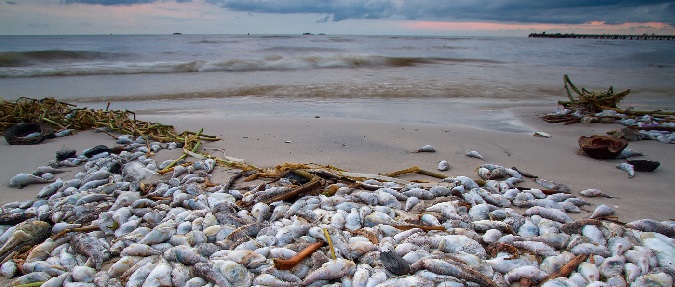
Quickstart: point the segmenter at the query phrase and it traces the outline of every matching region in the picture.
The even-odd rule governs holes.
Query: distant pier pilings
[[[567,33],[563,34],[559,33],[550,34],[546,33],[532,33],[527,37],[536,38],[569,38],[592,39],[602,39],[625,40],[675,40],[675,35],[650,35],[646,34],[640,35],[629,35],[607,34],[581,34]]]

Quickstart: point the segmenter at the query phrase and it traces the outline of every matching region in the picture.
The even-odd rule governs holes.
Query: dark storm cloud
[[[156,2],[161,2],[156,0],[64,0],[64,2],[70,4],[74,3],[89,4],[94,4],[114,6],[115,5],[125,5],[140,4],[144,4]],[[191,0],[178,0],[174,2],[191,2]]]
[[[395,1],[387,0],[331,0],[327,1],[323,0],[297,0],[275,1],[246,1],[210,0],[206,1],[232,10],[265,13],[280,13],[284,14],[299,13],[310,13],[327,14],[331,16],[332,20],[337,21],[349,19],[370,19],[387,18],[394,15],[398,12],[399,6],[395,4]]]
[[[613,1],[605,0],[550,0],[542,1],[520,0],[463,0],[449,1],[427,0],[308,0],[275,1],[269,0],[207,0],[210,2],[231,9],[241,11],[276,13],[320,13],[330,15],[334,21],[348,19],[383,18],[398,15],[409,19],[439,21],[501,21],[521,23],[539,23],[578,24],[593,21],[603,21],[610,24],[617,24],[627,22],[666,22],[675,26],[675,5],[672,0],[648,0],[644,1],[626,0]]]
[[[605,0],[591,1],[562,1],[558,0],[538,1],[509,0],[495,1],[480,0],[476,1],[451,1],[441,2],[429,0],[420,0],[416,1],[405,1],[401,10],[408,19],[445,19],[449,18],[463,20],[522,22],[533,23],[579,24],[591,21],[603,21],[610,24],[617,24],[627,22],[667,22],[673,24],[675,20],[674,5],[672,1],[653,0],[643,1],[609,1]]]
[[[578,24],[593,21],[601,21],[611,24],[618,24],[626,22],[665,22],[675,26],[675,2],[671,0],[646,0],[642,1],[628,0],[611,1],[607,0],[550,0],[542,1],[520,0],[457,0],[453,1],[425,0],[205,0],[208,2],[231,10],[248,12],[289,14],[296,13],[314,13],[327,15],[323,20],[369,19],[388,18],[394,16],[417,20],[440,21],[502,21],[518,23],[537,23]],[[108,5],[124,5],[153,2],[158,0],[64,0],[68,3],[82,3]],[[188,2],[191,0],[182,0],[176,2]]]

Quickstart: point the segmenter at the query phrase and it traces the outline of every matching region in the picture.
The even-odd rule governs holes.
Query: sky
[[[0,35],[106,34],[160,34],[177,32],[188,34],[282,34],[318,33],[350,35],[436,35],[461,36],[525,36],[531,33],[546,33],[639,34],[658,34],[675,35],[675,1],[646,0],[642,1],[626,0],[364,0],[117,0],[0,0]]]

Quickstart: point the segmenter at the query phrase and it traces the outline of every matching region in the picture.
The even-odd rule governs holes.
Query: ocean
[[[455,124],[505,132],[531,132],[529,128],[518,122],[508,110],[519,107],[542,107],[556,109],[556,101],[566,99],[562,76],[567,73],[576,85],[591,90],[605,90],[611,86],[617,91],[631,89],[630,94],[621,107],[674,110],[675,106],[675,41],[649,41],[582,39],[550,39],[519,37],[426,37],[402,36],[283,35],[75,35],[71,36],[0,36],[0,97],[6,100],[51,97],[83,107],[121,109],[133,110],[139,117],[180,119],[197,115],[221,120],[230,117],[340,117],[392,122]]]

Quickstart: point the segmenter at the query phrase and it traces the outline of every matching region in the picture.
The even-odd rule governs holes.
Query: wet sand
[[[178,131],[187,130],[196,131],[203,127],[205,134],[220,136],[223,140],[204,144],[204,150],[220,157],[224,155],[243,159],[248,163],[258,167],[270,167],[287,162],[329,165],[353,172],[370,173],[386,173],[414,166],[451,176],[463,175],[478,178],[474,171],[481,163],[491,163],[518,169],[545,179],[560,182],[570,187],[575,195],[579,196],[579,191],[590,188],[598,188],[619,198],[592,198],[587,200],[595,204],[605,203],[616,208],[619,220],[626,222],[646,218],[665,220],[675,218],[675,195],[675,181],[671,180],[675,172],[675,155],[672,151],[673,146],[653,141],[630,142],[629,147],[645,154],[642,158],[661,161],[661,166],[653,173],[638,173],[630,180],[626,173],[614,167],[623,160],[597,160],[578,154],[577,138],[583,135],[601,134],[622,127],[618,124],[566,125],[545,123],[537,117],[551,110],[536,108],[512,109],[518,120],[535,130],[551,134],[551,138],[534,137],[530,134],[503,133],[447,124],[442,125],[382,122],[340,118],[312,117],[281,118],[277,117],[217,117],[201,118],[197,115],[187,118],[158,115],[139,115],[137,119],[174,125]],[[112,146],[115,141],[107,134],[84,131],[74,136],[52,139],[36,146],[11,146],[0,139],[0,203],[33,199],[43,185],[31,185],[22,189],[10,188],[8,184],[11,177],[19,173],[29,173],[54,158],[55,152],[63,148],[75,149],[80,153],[83,149],[102,144]],[[157,162],[178,157],[181,152],[163,150],[155,156]],[[414,153],[413,151],[427,144],[437,149],[436,153]],[[440,160],[447,160],[452,167],[449,171],[439,172],[436,168]],[[64,179],[70,178],[85,168],[76,166],[67,173],[58,175]],[[485,161],[464,156],[470,150],[478,151],[485,157]],[[542,188],[533,181],[528,179],[519,186]],[[583,212],[572,217],[578,218],[589,215]],[[419,179],[438,180],[423,176],[414,176]]]

